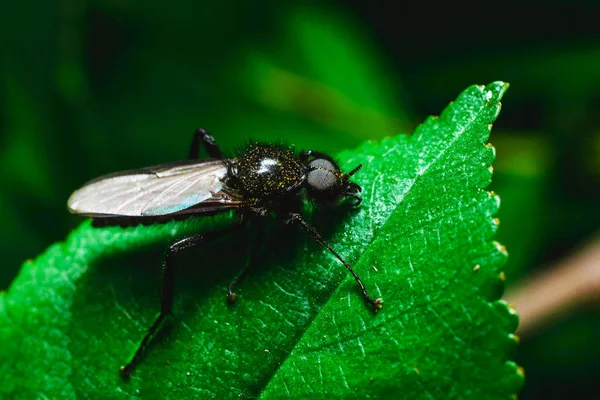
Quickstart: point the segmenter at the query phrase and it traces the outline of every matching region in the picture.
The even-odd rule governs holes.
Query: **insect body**
[[[335,204],[347,196],[353,198],[355,207],[360,204],[361,187],[349,181],[350,177],[360,170],[362,164],[345,174],[331,157],[323,153],[308,151],[295,155],[292,150],[281,146],[254,144],[238,157],[230,159],[224,158],[213,137],[202,129],[197,129],[194,134],[188,160],[136,170],[126,171],[104,176],[91,181],[72,194],[68,201],[69,211],[75,214],[92,217],[95,225],[129,225],[160,222],[200,215],[207,215],[237,209],[241,221],[232,228],[238,227],[251,216],[267,216],[275,213],[285,224],[297,224],[314,240],[340,260],[356,280],[365,299],[377,310],[382,307],[382,300],[370,298],[359,277],[351,267],[320,235],[301,215],[302,191],[317,204]],[[180,250],[212,240],[232,230],[196,234],[174,242],[167,251],[162,281],[160,314],[148,331],[130,362],[120,369],[128,377],[151,338],[167,315],[172,313],[174,273],[172,256]],[[228,296],[231,301],[235,301],[237,297],[232,288],[247,271],[243,271],[228,287]],[[200,143],[211,158],[198,160]]]

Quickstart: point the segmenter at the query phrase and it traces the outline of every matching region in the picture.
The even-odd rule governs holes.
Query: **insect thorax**
[[[248,196],[260,199],[270,199],[299,189],[306,178],[305,173],[305,168],[290,150],[274,146],[256,144],[247,149],[236,162],[234,170],[236,185]]]

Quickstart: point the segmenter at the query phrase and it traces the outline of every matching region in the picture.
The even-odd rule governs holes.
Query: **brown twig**
[[[580,249],[574,253],[543,272],[524,280],[507,292],[504,298],[510,304],[516,307],[521,320],[518,332],[521,337],[531,334],[576,308],[597,300],[600,296],[600,234],[595,237]]]

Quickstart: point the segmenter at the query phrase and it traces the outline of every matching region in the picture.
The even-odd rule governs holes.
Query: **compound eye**
[[[316,159],[309,163],[309,167],[315,168],[309,172],[307,178],[307,183],[314,189],[320,191],[325,191],[332,188],[338,184],[337,168],[331,161],[324,159]]]
[[[325,191],[335,186],[337,182],[337,177],[333,172],[326,170],[322,169],[319,169],[308,172],[307,183],[314,189],[321,191]]]
[[[309,163],[309,167],[316,169],[322,169],[327,170],[333,172],[335,172],[339,169],[329,160],[321,158],[316,158],[318,159],[315,159]]]

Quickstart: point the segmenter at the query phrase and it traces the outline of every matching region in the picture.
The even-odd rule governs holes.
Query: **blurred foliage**
[[[537,268],[546,267],[600,227],[600,125],[598,118],[600,107],[600,32],[597,22],[600,4],[580,0],[528,5],[514,1],[503,2],[494,13],[467,18],[440,8],[435,11],[447,16],[433,27],[425,18],[433,12],[428,4],[415,4],[410,10],[365,2],[313,7],[287,2],[238,2],[235,7],[214,2],[176,3],[111,1],[103,2],[65,0],[59,3],[36,3],[12,2],[1,5],[0,22],[3,55],[0,72],[0,251],[3,257],[0,281],[6,288],[24,259],[40,253],[49,243],[60,240],[78,221],[66,213],[65,202],[70,192],[91,177],[118,170],[183,158],[195,126],[210,128],[228,151],[249,139],[278,140],[333,152],[354,146],[362,140],[411,131],[417,121],[438,111],[465,86],[501,79],[511,83],[510,99],[490,141],[499,149],[493,189],[502,197],[499,237],[512,254],[506,267],[508,284]],[[519,361],[529,375],[521,398],[549,398],[593,389],[599,345],[572,349],[570,364],[544,363],[544,359],[564,353],[563,336],[586,341],[600,326],[596,311],[589,310],[574,318],[567,319],[520,346]]]

